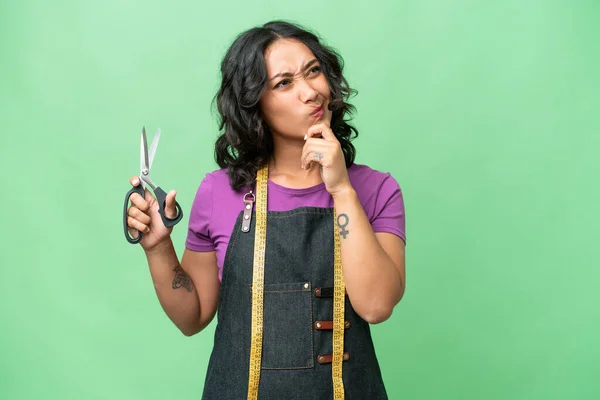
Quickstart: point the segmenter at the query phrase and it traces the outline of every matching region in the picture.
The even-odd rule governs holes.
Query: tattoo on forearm
[[[185,288],[188,292],[192,292],[194,288],[193,283],[190,278],[188,274],[184,271],[180,265],[178,265],[173,269],[175,272],[175,276],[173,280],[172,285],[173,289]]]
[[[349,223],[349,217],[345,214],[339,214],[337,220],[338,226],[340,227],[341,231],[340,230],[340,235],[345,239],[346,237],[349,232],[350,231],[346,229],[346,227]],[[343,223],[342,220],[346,220]]]

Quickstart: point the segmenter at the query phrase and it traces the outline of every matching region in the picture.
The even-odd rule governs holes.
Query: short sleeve
[[[374,208],[374,215],[371,224],[374,232],[386,232],[394,234],[398,236],[406,243],[405,222],[405,214],[404,201],[402,191],[397,182],[388,172],[381,183],[377,192]]]
[[[185,244],[188,249],[195,251],[211,251],[215,250],[215,246],[211,236],[211,221],[213,205],[213,192],[212,177],[207,174],[200,184],[191,208],[189,219],[188,230]]]

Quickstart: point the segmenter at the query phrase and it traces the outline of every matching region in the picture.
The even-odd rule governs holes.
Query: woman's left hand
[[[314,165],[320,165],[322,179],[329,193],[334,195],[351,187],[345,163],[345,158],[340,143],[328,125],[320,123],[310,127],[306,135],[301,160],[301,164],[304,169],[308,170]],[[321,134],[321,138],[317,137]]]

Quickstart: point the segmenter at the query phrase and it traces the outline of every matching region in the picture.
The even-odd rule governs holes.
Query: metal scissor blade
[[[156,150],[160,136],[161,131],[159,127],[156,134],[154,137],[151,145],[148,152],[149,162],[149,169],[151,169]]]
[[[147,139],[146,135],[145,126],[142,131],[141,144],[141,171],[148,170],[149,170],[148,151]],[[148,171],[145,172],[148,173]]]
[[[145,125],[142,130],[141,138],[140,153],[140,180],[141,184],[144,189],[147,187],[145,183],[144,178],[148,173],[148,163],[147,142],[146,138]]]

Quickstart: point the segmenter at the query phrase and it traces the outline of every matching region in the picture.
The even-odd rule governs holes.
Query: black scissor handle
[[[159,213],[161,216],[163,222],[166,227],[172,227],[178,223],[182,218],[183,214],[180,205],[176,202],[177,215],[173,218],[167,218],[164,212],[164,208],[166,205],[166,193],[159,187],[157,187],[153,190],[159,205]]]
[[[123,214],[123,219],[124,233],[126,238],[129,243],[134,244],[139,243],[142,237],[142,232],[138,232],[138,238],[133,238],[129,233],[127,223],[127,211],[130,198],[134,193],[138,193],[143,199],[145,196],[144,189],[141,184],[134,187],[126,194],[124,205]]]

